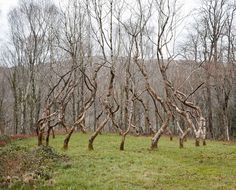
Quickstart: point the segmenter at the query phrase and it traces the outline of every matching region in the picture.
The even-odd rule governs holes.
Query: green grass
[[[236,189],[236,144],[226,144],[222,142],[208,142],[207,146],[195,147],[194,141],[190,140],[185,143],[185,149],[178,149],[178,138],[171,141],[165,137],[161,138],[158,151],[149,151],[150,141],[150,137],[136,137],[128,136],[125,145],[125,151],[119,151],[119,145],[121,137],[111,134],[98,136],[94,144],[95,151],[88,151],[87,146],[89,135],[79,134],[74,134],[69,145],[69,149],[65,152],[61,149],[63,142],[63,136],[57,136],[55,140],[51,139],[50,144],[59,151],[68,155],[71,159],[70,164],[58,166],[55,170],[54,177],[55,183],[51,186],[42,186],[38,189],[84,190],[82,189],[95,190],[125,190],[164,189],[162,190],[171,189],[175,190],[194,189],[224,189],[228,190],[232,189]],[[26,139],[15,143],[31,147],[36,145],[36,139]]]

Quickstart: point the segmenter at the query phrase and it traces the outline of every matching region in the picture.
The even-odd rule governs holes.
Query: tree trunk
[[[185,140],[183,138],[179,138],[179,148],[184,148],[183,141]]]
[[[230,140],[229,135],[229,124],[227,115],[224,111],[223,116],[223,121],[224,135],[224,139],[225,141],[229,141]]]
[[[173,134],[171,130],[169,129],[171,128],[167,128],[167,132],[169,136],[171,142],[173,139]]]
[[[51,129],[51,127],[49,127],[47,131],[46,138],[46,146],[49,146],[49,141]]]
[[[122,138],[120,146],[120,150],[123,151],[124,149],[124,147],[126,136],[129,132],[131,128],[132,116],[133,112],[132,114],[132,111],[131,111],[129,119],[129,122],[127,130],[122,134]]]
[[[195,141],[195,146],[198,146],[196,147],[200,146],[200,138],[196,138]]]
[[[124,150],[124,146],[125,140],[126,135],[122,135],[122,139],[120,145],[120,150],[123,151]]]
[[[189,128],[187,128],[185,132],[180,136],[179,143],[179,148],[184,148],[183,142],[185,141],[186,137],[191,130],[190,126]]]
[[[97,131],[96,130],[97,122],[97,111],[96,98],[96,94],[95,92],[94,99],[94,107],[93,111],[94,109],[93,115],[94,113],[93,117],[94,115],[94,123],[93,126],[94,124],[93,128],[93,132]]]
[[[3,135],[5,131],[5,120],[3,110],[3,102],[4,101],[0,100],[0,135]]]
[[[164,132],[168,126],[170,120],[172,116],[172,114],[170,113],[168,113],[167,117],[163,123],[161,127],[157,132],[153,138],[152,137],[151,144],[151,149],[153,150],[158,148],[158,142],[161,136]]]
[[[195,146],[198,146],[196,147],[200,146],[200,141],[201,129],[199,128],[195,135],[196,135],[195,142]]]
[[[21,134],[26,134],[25,126],[26,122],[25,123],[26,115],[26,107],[24,97],[22,97],[23,95],[21,95],[20,108],[21,108],[20,117]],[[21,93],[23,94],[23,92]]]
[[[15,98],[14,103],[14,110],[13,114],[14,122],[14,134],[17,134],[18,132],[18,122],[19,124],[18,119],[18,102],[16,93],[15,91],[14,100]]]
[[[65,139],[64,140],[63,149],[66,150],[68,149],[68,146],[71,136],[75,129],[75,126],[73,126],[70,131],[67,135]]]
[[[204,122],[203,131],[202,137],[203,141],[203,146],[206,146],[206,129],[205,124]]]
[[[38,146],[41,146],[43,143],[43,131],[41,130],[39,130],[38,137]]]
[[[96,131],[93,133],[89,139],[88,146],[88,150],[94,150],[93,145],[93,143],[95,139],[100,132],[104,127],[108,121],[109,117],[108,115],[106,118],[107,119],[102,120],[104,121],[98,126],[100,127],[97,127]]]
[[[52,129],[52,136],[54,140],[55,138],[55,132],[53,127]]]
[[[88,150],[91,150],[89,151],[94,150],[93,146],[93,142],[95,138],[94,136],[94,138],[90,138],[89,141],[88,146]]]
[[[209,81],[210,83],[209,79],[210,81],[210,77],[208,74],[207,79],[207,100],[208,116],[208,126],[211,139],[212,138],[214,138],[213,128],[212,119],[213,121],[212,114],[212,104],[211,91]]]
[[[3,135],[5,131],[5,123],[2,111],[1,110],[2,110],[0,106],[0,136],[1,135]]]

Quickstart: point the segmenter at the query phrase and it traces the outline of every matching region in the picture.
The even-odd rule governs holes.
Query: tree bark
[[[63,149],[66,150],[68,149],[68,146],[71,136],[75,129],[75,125],[71,128],[70,132],[69,132],[64,140]]]
[[[229,135],[229,125],[228,118],[226,113],[223,113],[223,121],[224,135],[224,139],[225,141],[229,141],[230,140]]]
[[[122,135],[122,139],[120,145],[120,150],[123,151],[124,150],[124,146],[126,135]]]
[[[206,83],[208,84],[207,89],[207,99],[208,115],[208,126],[211,139],[212,138],[214,138],[213,128],[212,119],[213,121],[212,114],[212,105],[211,90],[209,84],[208,78],[207,80],[208,82]],[[209,77],[210,79],[210,76]]]
[[[41,146],[43,143],[43,131],[41,130],[39,130],[38,137],[38,146]]]
[[[180,136],[179,141],[179,148],[184,148],[184,145],[183,144],[186,138],[186,137],[191,130],[191,128],[187,128],[187,130],[185,130],[185,132]]]
[[[126,131],[122,134],[122,138],[120,146],[120,150],[123,151],[124,149],[124,147],[126,136],[129,132],[131,128],[131,124],[133,115],[134,104],[133,100],[131,100],[132,102],[132,106],[131,107],[133,108],[130,108],[130,114],[128,120],[128,127]]]
[[[46,136],[46,146],[49,146],[49,143],[50,133],[52,129],[53,128],[49,127],[48,128]]]
[[[158,147],[158,142],[161,136],[164,132],[168,126],[170,120],[172,116],[172,114],[170,113],[168,113],[165,120],[162,124],[161,128],[160,128],[152,139],[151,142],[151,150],[157,149]]]
[[[108,121],[109,119],[109,114],[97,128],[95,132],[93,133],[89,139],[88,146],[88,150],[94,150],[93,145],[93,143],[95,139],[100,132],[104,127]]]

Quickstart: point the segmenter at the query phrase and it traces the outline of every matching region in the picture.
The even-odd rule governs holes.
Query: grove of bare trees
[[[176,0],[150,0],[146,1],[138,0],[129,1],[123,0],[74,0],[61,3],[45,0],[20,0],[17,6],[9,12],[8,17],[9,27],[8,40],[0,45],[0,134],[33,134],[37,135],[39,145],[51,143],[50,138],[55,137],[55,132],[64,134],[63,148],[67,149],[74,132],[89,133],[88,149],[93,151],[95,138],[99,138],[99,134],[106,132],[118,133],[121,139],[120,150],[125,150],[125,141],[128,134],[137,135],[149,135],[151,139],[150,149],[156,149],[162,135],[169,135],[171,140],[176,135],[179,139],[179,147],[183,149],[185,139],[189,137],[194,138],[196,146],[206,145],[206,139],[228,140],[236,140],[236,34],[236,3],[231,0],[201,0],[200,4],[188,18],[188,24],[183,33],[180,29],[187,18],[182,13],[182,4]]]

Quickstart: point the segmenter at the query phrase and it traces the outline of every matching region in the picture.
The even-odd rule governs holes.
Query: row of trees
[[[44,136],[48,145],[51,132],[54,136],[54,129],[65,130],[64,149],[68,148],[68,143],[74,131],[79,130],[83,132],[92,131],[88,147],[92,151],[95,138],[103,131],[119,132],[122,137],[120,149],[124,149],[125,139],[128,133],[152,135],[151,149],[157,148],[159,139],[163,134],[176,135],[180,136],[179,146],[183,147],[184,140],[188,134],[195,137],[197,147],[201,137],[204,145],[206,137],[229,140],[235,136],[235,104],[236,100],[235,65],[235,4],[229,0],[203,0],[201,5],[191,20],[192,24],[188,31],[187,36],[181,36],[181,44],[178,38],[178,27],[183,22],[184,16],[180,14],[181,6],[176,0],[156,0],[144,1],[138,0],[131,2],[112,0],[94,0],[90,1],[74,0],[61,5],[55,5],[52,1],[40,0],[21,0],[18,6],[9,12],[10,36],[9,42],[2,48],[1,61],[6,67],[2,68],[2,85],[0,104],[0,129],[6,133],[32,133],[37,132],[39,146],[43,143]]]

